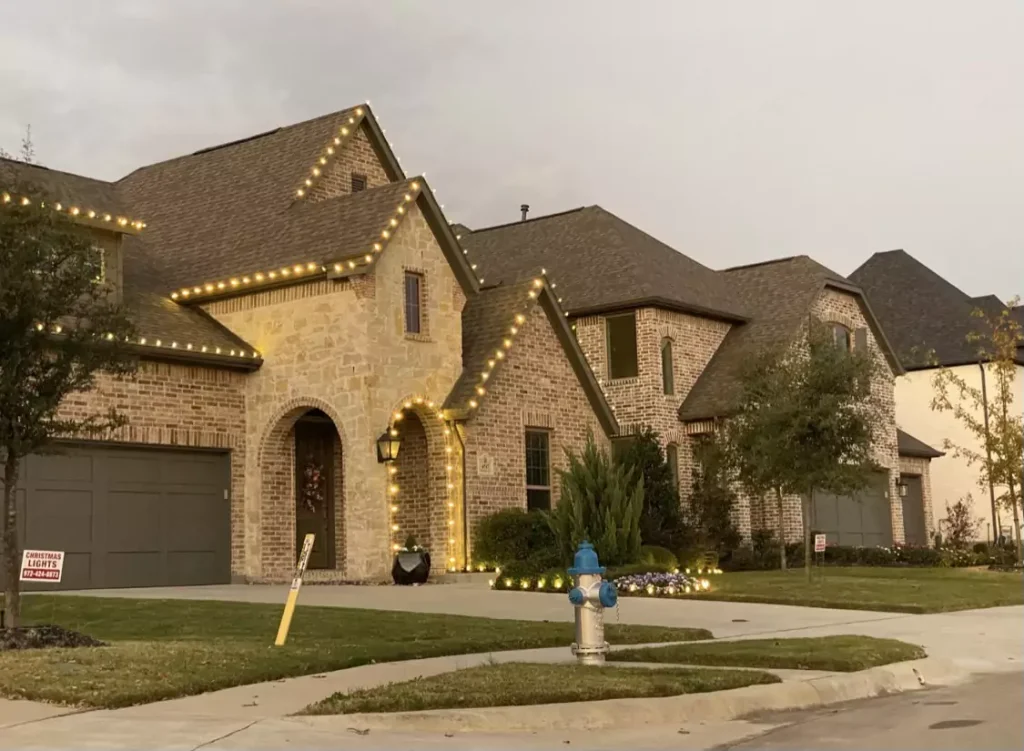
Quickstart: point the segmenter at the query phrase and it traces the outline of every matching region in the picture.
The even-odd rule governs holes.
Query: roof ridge
[[[115,183],[110,181],[64,170],[53,168],[40,164],[27,162],[17,159],[4,157],[0,157],[0,162],[6,162],[23,168],[25,167],[44,170],[81,179],[89,180],[113,186]]]
[[[802,258],[806,258],[810,259],[810,255],[805,254],[794,255],[745,264],[728,267],[721,269],[723,273],[754,268],[764,266],[794,261]]]
[[[199,149],[190,153],[183,154],[143,165],[137,167],[114,182],[114,184],[119,184],[138,172],[154,167],[185,159],[210,153],[221,149],[228,148],[264,138],[279,132],[306,125],[321,120],[325,120],[352,111],[361,106],[366,106],[362,103],[313,117],[304,120],[283,125],[255,134]]]
[[[558,217],[585,210],[591,208],[600,208],[593,206],[580,206],[575,208],[540,216],[495,225],[469,230],[472,234],[476,234],[493,230],[530,223]]]

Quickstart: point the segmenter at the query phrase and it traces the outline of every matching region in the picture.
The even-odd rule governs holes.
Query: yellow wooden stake
[[[284,646],[286,641],[302,583],[302,579],[314,542],[314,534],[306,534],[297,564],[295,576],[292,581],[275,642],[275,646]]]

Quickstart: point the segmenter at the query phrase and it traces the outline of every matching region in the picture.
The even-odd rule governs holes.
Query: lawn
[[[574,639],[574,624],[502,620],[457,616],[298,606],[286,647],[272,647],[282,608],[274,605],[225,602],[48,596],[31,595],[25,598],[25,623],[54,623],[110,642],[110,647],[0,652],[0,696],[96,707],[117,707],[200,693],[233,686],[340,669],[370,663],[459,654],[569,645]],[[711,638],[707,630],[609,624],[605,632],[611,643],[630,644]]]
[[[896,640],[850,635],[810,638],[762,639],[673,645],[662,647],[619,650],[609,653],[608,659],[612,661],[662,663],[668,664],[800,669],[845,672],[857,671],[891,663],[923,658],[927,655],[921,647]]]
[[[917,613],[939,612],[1020,604],[1024,603],[1024,586],[1019,575],[964,569],[881,567],[826,567],[815,569],[812,583],[805,582],[803,570],[729,573],[713,577],[711,591],[699,593],[699,599],[710,599],[796,605],[815,607]]]
[[[352,713],[418,711],[435,709],[495,707],[603,700],[608,699],[662,697],[722,690],[758,684],[778,683],[779,677],[759,671],[740,671],[716,669],[595,667],[566,664],[551,665],[508,663],[482,666],[350,693],[338,693],[305,709],[305,714],[345,714]]]

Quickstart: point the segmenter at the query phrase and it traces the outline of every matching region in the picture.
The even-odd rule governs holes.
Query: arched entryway
[[[311,570],[335,570],[343,568],[345,559],[343,447],[340,434],[325,405],[302,403],[285,409],[270,427],[262,444],[260,455],[261,565],[263,576],[275,578],[290,576],[305,534],[314,533],[314,546],[307,568]]]

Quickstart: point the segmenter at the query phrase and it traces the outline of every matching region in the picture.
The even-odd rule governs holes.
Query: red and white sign
[[[64,551],[24,550],[23,554],[20,577],[20,581],[60,583],[62,576],[65,555]]]
[[[825,552],[826,548],[826,534],[816,534],[814,542],[814,553],[821,553]]]

